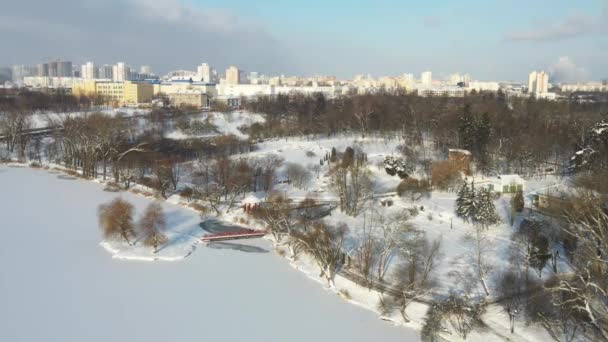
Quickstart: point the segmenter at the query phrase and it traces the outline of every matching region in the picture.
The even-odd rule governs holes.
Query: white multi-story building
[[[87,62],[81,66],[81,78],[86,79],[97,79],[98,77],[98,71],[93,62]]]
[[[403,80],[406,84],[410,85],[410,87],[414,85],[415,81],[415,77],[414,74],[409,73],[405,73],[403,76]]]
[[[543,71],[538,72],[534,71],[529,74],[528,87],[528,93],[532,95],[532,93],[537,95],[542,94],[546,94],[548,91],[548,79],[549,81],[548,75]]]
[[[467,90],[472,91],[470,90],[474,90],[478,92],[480,91],[484,91],[497,92],[500,88],[500,84],[497,82],[489,82],[475,81],[471,81],[466,83],[467,85]]]
[[[112,67],[112,80],[116,82],[122,82],[130,80],[130,76],[131,74],[130,69],[124,62],[120,62],[118,63]]]
[[[453,85],[451,86],[457,85],[462,82],[465,86],[469,84],[470,80],[470,76],[467,74],[454,73],[456,74],[451,74],[449,78],[449,85]]]
[[[143,75],[150,75],[152,74],[151,69],[151,67],[147,65],[142,65],[140,68],[140,74]]]
[[[106,64],[98,68],[98,78],[101,79],[106,79],[111,80],[113,77],[113,66],[111,65]]]
[[[12,79],[13,83],[22,83],[25,77],[29,77],[36,76],[38,72],[38,68],[36,67],[24,65],[13,65],[11,74],[12,74]]]
[[[568,84],[562,84],[560,87],[563,92],[585,91],[588,92],[608,92],[608,82],[590,82],[586,83]]]
[[[240,70],[235,66],[230,66],[226,71],[226,84],[233,85],[237,85],[241,83],[240,80]]]
[[[426,87],[418,89],[418,95],[424,97],[432,96],[451,97],[464,97],[465,93],[465,89],[460,87],[454,86],[441,86],[437,87]]]
[[[204,63],[197,67],[197,79],[202,82],[207,83],[212,83],[212,69],[210,65],[206,63]]]
[[[24,77],[23,83],[26,87],[35,88],[56,88],[70,89],[73,85],[76,80],[81,80],[71,77],[61,77],[36,76],[32,77]]]
[[[426,71],[421,73],[421,84],[425,86],[431,86],[432,84],[432,72],[430,71]]]

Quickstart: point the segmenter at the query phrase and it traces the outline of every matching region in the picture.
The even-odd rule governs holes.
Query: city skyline
[[[605,79],[608,74],[608,2],[604,0],[586,0],[574,4],[564,1],[537,1],[525,6],[523,1],[513,1],[510,6],[483,3],[476,0],[463,1],[457,5],[444,1],[421,5],[407,5],[386,0],[377,1],[373,5],[357,1],[359,6],[350,6],[342,0],[323,5],[314,1],[308,4],[311,9],[268,1],[251,4],[241,1],[130,0],[90,1],[61,0],[48,4],[23,0],[1,15],[0,36],[12,46],[12,54],[0,57],[0,65],[35,64],[53,55],[82,65],[87,61],[129,61],[135,65],[146,64],[161,74],[178,69],[188,69],[204,60],[222,70],[232,65],[266,74],[315,75],[322,74],[348,78],[358,74],[371,74],[376,76],[433,71],[433,76],[446,77],[455,72],[468,73],[481,80],[508,80],[525,81],[529,70],[546,70],[557,83]]]

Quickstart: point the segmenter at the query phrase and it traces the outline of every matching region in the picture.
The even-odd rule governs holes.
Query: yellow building
[[[152,84],[146,83],[136,83],[128,81],[124,83],[124,103],[128,105],[135,105],[150,102],[154,95],[154,89]]]
[[[74,83],[72,91],[75,96],[97,96],[103,98],[106,103],[117,106],[128,105],[135,105],[148,102],[154,97],[154,89],[152,85],[147,83],[141,83],[128,81],[124,82],[118,82],[95,80],[85,80],[83,81]]]

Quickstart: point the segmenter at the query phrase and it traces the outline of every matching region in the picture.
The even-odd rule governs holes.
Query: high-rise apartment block
[[[431,86],[432,84],[432,72],[430,71],[426,71],[421,73],[421,81],[422,85],[427,86]]]
[[[236,85],[240,84],[240,73],[239,69],[235,66],[230,66],[226,71],[226,83],[232,85]]]
[[[546,94],[548,91],[548,74],[543,71],[538,72],[534,71],[529,74],[528,93],[533,94],[531,93],[538,94]]]
[[[131,76],[130,68],[123,62],[118,63],[112,67],[112,80],[118,82],[122,82],[130,80]]]
[[[92,62],[87,62],[81,66],[81,78],[86,79],[97,79],[98,77],[98,71],[94,63]]]
[[[197,78],[201,81],[207,83],[212,83],[212,70],[209,64],[205,63],[204,63],[197,67]]]

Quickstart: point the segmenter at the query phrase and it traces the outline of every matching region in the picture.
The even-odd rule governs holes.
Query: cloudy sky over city
[[[529,0],[493,1],[471,0],[456,1],[446,0],[419,2],[388,0],[310,0],[306,1],[248,0],[23,0],[6,5],[9,0],[2,0],[5,4],[0,12],[0,39],[12,52],[0,55],[0,65],[36,63],[53,58],[71,59],[77,64],[89,60],[100,64],[124,61],[132,65],[148,64],[160,72],[183,68],[191,69],[205,61],[221,69],[233,63],[246,70],[300,75],[329,74],[346,77],[361,73],[380,75],[431,70],[438,76],[456,72],[466,72],[481,80],[524,80],[531,69],[548,70],[556,82],[608,78],[608,0]]]

